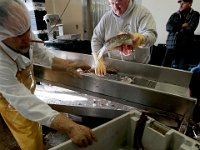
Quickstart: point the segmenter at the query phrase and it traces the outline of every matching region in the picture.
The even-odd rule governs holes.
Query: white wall
[[[179,0],[142,0],[142,5],[149,9],[154,17],[157,26],[158,38],[155,45],[159,43],[166,43],[167,32],[166,31],[166,25],[167,21],[172,13],[176,11],[178,11],[180,3],[179,5],[177,2]],[[193,0],[193,3],[192,8],[197,11],[200,12],[200,0]],[[199,23],[197,30],[196,28],[195,34],[196,34],[200,35],[200,25]]]
[[[149,9],[154,17],[155,20],[157,25],[158,38],[155,44],[156,45],[159,43],[166,43],[167,32],[166,31],[166,25],[167,21],[171,14],[179,9],[179,4],[176,2],[179,0],[136,0],[138,3],[142,3],[142,5]],[[64,25],[64,33],[66,34],[77,33],[81,33],[83,36],[83,22],[82,5],[82,0],[71,0],[69,5],[67,9],[62,18],[62,22]],[[47,12],[48,13],[54,13],[61,14],[66,5],[69,0],[47,0],[45,1],[45,5]],[[200,12],[200,0],[192,0],[194,1],[192,7],[196,10]],[[196,34],[200,35],[200,23],[195,33]]]

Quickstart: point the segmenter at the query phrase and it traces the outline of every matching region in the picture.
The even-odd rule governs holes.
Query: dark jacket
[[[200,16],[199,12],[195,11],[192,9],[191,9],[188,14],[184,17],[183,16],[179,11],[172,14],[169,19],[167,23],[166,28],[167,32],[169,32],[168,35],[166,43],[167,49],[174,49],[178,46],[186,46],[190,45],[193,40],[194,35],[194,31],[195,31],[197,27],[199,22],[199,18]],[[185,29],[184,29],[181,27],[183,23],[188,23],[189,25],[189,27]]]

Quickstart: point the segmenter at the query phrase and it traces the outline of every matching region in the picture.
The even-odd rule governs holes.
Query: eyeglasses
[[[124,2],[121,0],[112,0],[114,1],[110,1],[110,4],[111,6],[116,5],[120,5]]]

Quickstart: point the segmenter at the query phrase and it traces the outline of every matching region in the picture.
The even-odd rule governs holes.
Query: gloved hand
[[[85,126],[81,125],[78,124],[74,122],[66,116],[63,114],[61,113],[55,117],[52,122],[51,127],[51,128],[56,129],[56,130],[65,132],[69,136],[73,143],[74,143],[80,147],[87,147],[87,146],[92,144],[94,142],[92,141],[97,141],[96,137],[92,130]]]
[[[80,69],[84,71],[87,70],[89,70],[91,67],[82,61],[78,61],[66,60],[56,57],[53,58],[52,68],[53,70],[58,71],[66,71],[67,74],[73,77],[77,77],[80,78],[82,77],[78,71],[76,70],[79,69]]]
[[[93,57],[95,62],[95,74],[99,76],[106,75],[106,64],[105,66],[104,61],[102,57],[100,58],[99,59],[96,53],[93,53]]]
[[[71,61],[73,62],[69,63],[68,68],[67,66],[66,70],[68,73],[69,74],[74,77],[78,77],[81,78],[82,76],[81,77],[80,72],[85,72],[83,71],[88,70],[92,68],[84,62],[82,61]]]
[[[133,49],[135,49],[140,46],[144,45],[145,39],[144,35],[143,35],[139,33],[133,33]]]
[[[71,61],[71,64],[70,62],[68,67],[75,70],[80,69],[84,71],[85,70],[89,70],[91,67],[89,65],[82,61]]]

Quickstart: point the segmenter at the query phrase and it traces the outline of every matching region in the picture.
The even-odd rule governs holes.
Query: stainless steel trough
[[[35,65],[35,74],[38,81],[48,83],[80,92],[95,96],[138,108],[145,111],[158,113],[170,116],[178,116],[181,121],[180,131],[185,132],[189,118],[190,118],[194,107],[196,103],[196,99],[190,97],[189,94],[189,88],[188,88],[191,77],[191,73],[189,72],[173,69],[150,65],[146,64],[142,64],[111,59],[107,58],[105,61],[108,67],[118,70],[118,74],[107,75],[103,77],[96,76],[92,73],[82,73],[83,78],[81,79],[74,78],[63,72],[53,71],[50,69],[39,65]],[[76,60],[83,61],[87,63],[92,66],[94,66],[93,59],[91,55],[61,51],[56,50],[51,52],[55,53],[59,57],[66,59]]]

